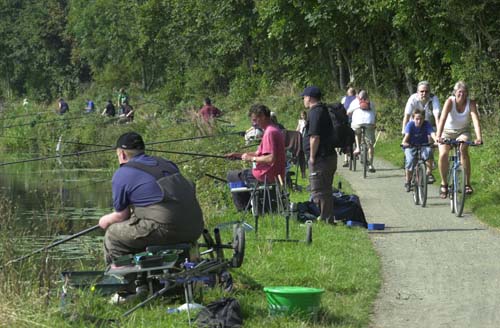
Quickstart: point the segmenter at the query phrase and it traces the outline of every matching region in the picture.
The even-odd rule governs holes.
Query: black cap
[[[124,134],[123,134],[119,137],[117,141],[116,148],[126,149],[127,150],[134,149],[143,150],[145,149],[145,145],[141,135],[135,132],[128,132]]]
[[[309,86],[308,88],[307,86],[301,94],[300,97],[309,96],[318,99],[320,99],[322,95],[320,90],[318,87],[314,86]]]

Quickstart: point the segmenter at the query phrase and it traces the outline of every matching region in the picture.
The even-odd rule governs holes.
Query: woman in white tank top
[[[437,130],[436,137],[440,143],[445,139],[452,139],[466,141],[471,141],[470,126],[470,120],[473,123],[475,135],[474,144],[482,144],[482,138],[478,112],[475,101],[468,98],[468,90],[467,85],[462,81],[458,81],[454,87],[453,96],[449,97],[445,102]],[[441,176],[440,198],[444,199],[447,198],[448,193],[447,178],[449,166],[449,155],[450,145],[439,144],[439,169]],[[461,145],[462,154],[461,161],[466,173],[466,193],[471,194],[473,190],[470,184],[471,168],[468,147],[465,143]]]

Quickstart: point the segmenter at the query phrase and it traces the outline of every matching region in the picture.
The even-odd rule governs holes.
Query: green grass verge
[[[245,262],[241,268],[232,270],[236,288],[232,294],[226,294],[218,289],[205,291],[203,300],[204,304],[223,296],[232,296],[238,299],[242,305],[245,327],[367,327],[369,320],[369,315],[380,284],[380,263],[374,251],[366,230],[318,223],[313,223],[313,243],[270,242],[266,239],[277,239],[285,237],[285,224],[283,216],[267,215],[260,218],[258,237],[251,231],[247,232],[247,242]],[[25,327],[41,326],[54,327],[81,327],[98,326],[112,318],[117,320],[120,327],[188,327],[187,313],[167,314],[166,309],[185,303],[182,298],[157,300],[126,318],[119,319],[123,312],[130,308],[130,304],[119,306],[107,304],[108,298],[86,291],[72,291],[66,299],[66,306],[62,309],[59,295],[63,284],[58,278],[59,272],[65,269],[60,263],[50,261],[42,267],[36,257],[27,262],[0,272],[1,284],[0,289],[4,297],[0,304],[3,325]],[[269,315],[263,287],[277,285],[317,287],[326,289],[322,297],[320,314],[315,320],[305,320],[299,317],[275,317]],[[242,219],[253,225],[253,217],[226,210],[224,214],[210,221],[211,228],[220,222]],[[291,239],[305,240],[306,231],[305,226],[291,219]],[[295,192],[291,194],[292,201],[305,201],[309,197],[306,192]],[[223,231],[223,241],[230,241],[231,229]],[[350,191],[347,181],[342,180],[344,190]],[[299,184],[304,186],[308,183],[300,179]],[[103,264],[96,260],[96,268]],[[75,269],[82,270],[81,266]]]

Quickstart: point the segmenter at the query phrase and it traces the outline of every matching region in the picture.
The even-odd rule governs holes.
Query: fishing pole
[[[184,152],[177,151],[157,150],[150,149],[150,151],[156,152],[173,154],[186,155],[202,157],[217,158],[230,159],[227,157],[222,155],[218,155],[202,153]]]
[[[206,173],[205,172],[205,176],[209,177],[222,182],[227,183],[229,182],[227,180],[213,175]]]
[[[107,147],[105,148],[96,150],[80,151],[75,152],[71,153],[59,154],[52,156],[41,157],[21,160],[9,162],[0,163],[0,167],[15,164],[19,164],[23,163],[40,161],[50,159],[54,159],[66,157],[76,156],[107,151],[113,150],[117,149],[113,146],[94,144],[88,144],[91,145],[101,147]],[[204,157],[221,158],[228,159],[226,156],[209,154],[184,152],[170,151],[152,149],[148,149],[148,151],[155,152],[159,152],[183,155],[188,155],[193,156]],[[238,133],[240,132],[234,132],[225,134],[195,137],[178,139],[169,140],[147,143],[144,145],[150,145],[164,143],[168,143],[180,141],[191,140],[203,138],[216,137],[218,136]],[[60,146],[55,148],[59,148],[60,150]]]
[[[224,136],[229,135],[233,135],[237,134],[240,135],[244,135],[244,132],[240,131],[236,131],[238,132],[229,132],[220,134],[192,137],[183,138],[160,141],[147,143],[144,145],[152,145],[166,143],[170,143],[175,142],[192,140],[208,138],[212,138]]]
[[[45,121],[39,121],[33,120],[32,122],[26,123],[17,124],[4,126],[0,128],[6,129],[9,128],[24,126],[29,126],[33,127],[38,124],[44,124],[58,122],[64,122],[81,119],[84,118],[88,118],[91,116],[85,115],[83,116],[71,117],[67,117],[62,119],[58,119]]]
[[[85,143],[73,141],[64,141],[60,139],[59,140],[54,140],[35,138],[30,138],[20,137],[10,136],[0,135],[0,138],[19,139],[26,140],[47,142],[47,143],[51,142],[55,142],[57,141],[58,144],[70,144],[87,146],[108,147],[112,147],[109,145],[105,145],[89,143]]]
[[[108,148],[96,150],[82,151],[80,151],[72,153],[60,154],[52,156],[50,156],[35,158],[21,160],[9,162],[0,163],[0,166],[4,166],[8,165],[24,163],[31,162],[40,161],[49,159],[53,159],[65,157],[78,156],[88,154],[113,150],[117,149],[114,147],[110,147]]]
[[[14,119],[22,117],[35,116],[39,116],[37,115],[51,113],[53,112],[47,111],[45,112],[36,112],[24,114],[13,116],[15,115],[11,116],[0,117],[0,120],[7,120]]]
[[[23,260],[32,256],[36,254],[50,249],[61,244],[81,236],[97,229],[101,226],[98,225],[94,225],[96,226],[91,227],[72,235],[65,238],[59,241],[55,242],[51,244],[38,249],[28,254],[15,259],[9,261],[4,265],[0,268],[2,269],[6,266]]]

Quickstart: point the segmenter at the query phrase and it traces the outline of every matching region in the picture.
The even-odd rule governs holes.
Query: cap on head
[[[116,148],[119,148],[128,150],[135,149],[139,150],[143,150],[145,149],[145,145],[141,135],[135,132],[128,132],[123,134],[119,137],[117,141]]]
[[[309,86],[308,88],[307,86],[301,94],[300,97],[309,96],[318,99],[320,99],[322,95],[321,92],[321,91],[318,87],[314,86]]]

